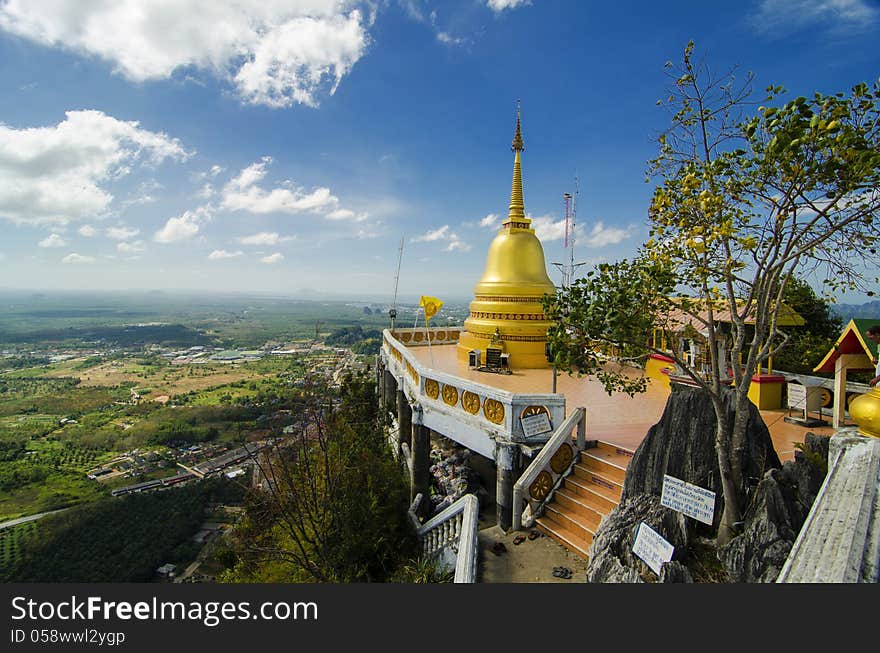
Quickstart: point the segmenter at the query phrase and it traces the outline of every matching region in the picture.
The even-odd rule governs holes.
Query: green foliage
[[[62,513],[45,517],[39,522],[40,537],[28,546],[20,560],[5,570],[0,580],[7,582],[139,582],[151,580],[156,568],[178,555],[190,554],[189,542],[203,521],[205,508],[210,502],[235,500],[241,496],[241,489],[226,481],[216,479],[161,491],[108,499]]]
[[[391,582],[417,584],[442,583],[450,583],[454,581],[455,572],[440,566],[437,560],[429,558],[420,558],[407,561],[400,566],[391,579]]]
[[[708,369],[695,365],[674,348],[666,352],[687,375],[711,395],[718,419],[716,446],[724,488],[725,511],[719,538],[727,542],[740,518],[744,492],[740,457],[729,453],[742,450],[748,416],[748,388],[759,365],[784,349],[791,338],[779,319],[789,285],[806,271],[821,275],[830,291],[864,288],[866,280],[875,274],[880,226],[880,83],[855,85],[849,94],[801,96],[779,106],[758,106],[757,114],[747,115],[752,76],[739,81],[734,73],[718,78],[693,58],[694,44],[690,42],[679,67],[667,66],[673,85],[667,104],[673,108],[670,128],[659,137],[659,155],[650,162],[649,173],[659,176],[649,211],[650,237],[634,260],[599,267],[592,277],[609,287],[601,288],[589,280],[561,291],[548,307],[554,319],[561,320],[550,335],[557,361],[601,376],[607,389],[637,390],[624,372],[601,366],[599,357],[583,350],[611,345],[622,358],[650,350],[644,343],[654,329],[660,329],[672,345],[684,332],[689,338],[700,334],[708,354]],[[721,391],[730,369],[732,373],[737,406],[732,422],[721,408]],[[766,102],[773,102],[784,92],[779,86],[768,88]],[[679,295],[674,304],[658,297],[673,290]]]
[[[390,579],[402,559],[410,559],[415,551],[415,535],[405,515],[410,497],[407,479],[391,454],[379,421],[373,386],[366,378],[347,378],[338,392],[316,385],[308,387],[301,397],[305,425],[297,435],[264,459],[261,466],[270,481],[270,490],[257,492],[249,498],[246,517],[236,531],[238,562],[224,580],[249,582],[314,581],[332,582],[381,581]]]
[[[363,354],[376,354],[381,346],[382,336],[381,331],[374,329],[365,330],[360,324],[355,326],[345,327],[336,330],[326,337],[324,341],[326,345],[351,347],[354,353]]]

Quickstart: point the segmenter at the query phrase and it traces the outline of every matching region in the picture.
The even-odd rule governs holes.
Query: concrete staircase
[[[596,440],[596,446],[581,452],[580,459],[546,506],[543,515],[536,520],[536,528],[586,560],[590,545],[602,518],[619,504],[626,470],[634,452],[609,443]]]

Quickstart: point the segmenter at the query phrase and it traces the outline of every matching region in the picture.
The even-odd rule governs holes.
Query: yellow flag
[[[425,316],[426,322],[436,315],[444,303],[435,297],[425,296],[421,296],[420,306],[424,307]]]

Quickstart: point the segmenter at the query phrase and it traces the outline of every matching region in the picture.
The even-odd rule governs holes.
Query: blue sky
[[[482,272],[486,250],[509,203],[516,99],[521,98],[525,144],[523,162],[525,203],[542,239],[552,279],[560,280],[552,262],[563,260],[563,193],[580,186],[576,259],[591,262],[629,256],[646,237],[646,212],[653,185],[645,183],[646,161],[656,153],[656,136],[668,123],[668,114],[655,104],[668,86],[663,63],[677,60],[690,38],[715,70],[753,71],[756,89],[780,83],[793,95],[847,90],[857,82],[875,80],[879,71],[880,3],[866,0],[745,0],[736,3],[479,0],[126,1],[108,2],[0,0],[0,275],[0,288],[232,290],[295,294],[302,289],[391,296],[400,240],[405,239],[399,294],[467,298]]]

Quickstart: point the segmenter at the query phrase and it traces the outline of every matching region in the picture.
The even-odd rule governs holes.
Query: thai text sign
[[[641,559],[659,576],[662,564],[671,560],[675,547],[645,523],[641,521],[633,546],[632,551]]]
[[[661,499],[661,505],[670,508],[709,525],[713,523],[715,499],[715,493],[711,491],[689,483],[668,475],[664,475]]]
[[[522,427],[525,437],[529,437],[547,432],[552,431],[552,427],[548,415],[542,412],[538,414],[526,416],[521,418]]]

